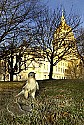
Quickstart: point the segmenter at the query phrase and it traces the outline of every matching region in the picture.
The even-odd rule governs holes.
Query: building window
[[[67,73],[67,69],[65,69],[65,73]]]
[[[44,75],[44,78],[46,78],[46,75]]]
[[[48,64],[47,66],[47,71],[48,69]]]
[[[63,67],[63,72],[64,74],[65,70]]]
[[[63,80],[63,75],[62,78]]]
[[[64,67],[64,62],[63,65]]]
[[[61,79],[61,76],[59,76],[59,79]]]
[[[58,72],[60,72],[60,67],[58,67]]]
[[[56,73],[57,71],[57,65],[56,67]]]
[[[62,67],[62,63],[61,61],[61,65]]]
[[[60,62],[58,64],[60,67]]]
[[[45,63],[44,65],[44,70],[45,68]]]
[[[62,67],[61,69],[61,74],[62,72]]]

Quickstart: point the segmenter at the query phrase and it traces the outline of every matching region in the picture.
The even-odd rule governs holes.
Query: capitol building
[[[76,46],[76,44],[73,49],[70,49],[70,53],[69,53],[63,58],[66,58],[61,60],[54,66],[53,67],[53,73],[52,78],[55,79],[71,79],[80,77],[79,75],[81,71],[80,70],[80,62],[81,62],[79,57],[78,54]],[[50,65],[50,63],[46,57],[45,59],[41,59],[41,60],[36,59],[37,61],[33,61],[31,62],[30,60],[26,61],[26,62],[25,66],[29,68],[25,69],[24,66],[23,64],[22,67],[24,70],[23,69],[20,73],[13,76],[15,81],[19,81],[26,80],[28,76],[28,73],[31,72],[35,72],[36,76],[35,74],[37,80],[49,79]],[[59,36],[60,38],[68,32],[68,34],[63,42],[65,43],[63,44],[67,44],[68,41],[76,41],[76,38],[75,40],[74,35],[72,31],[70,26],[68,25],[67,24],[64,16],[62,12],[62,14],[61,21],[59,26],[58,27],[55,31],[54,34],[54,39],[53,44],[56,48],[58,46],[55,41],[59,40],[58,39]],[[31,59],[32,55],[30,54],[31,55],[26,55],[27,57],[25,57],[26,59],[29,56]],[[64,51],[63,50],[63,48],[59,49],[60,52]],[[3,80],[3,73],[1,79]],[[15,59],[14,62],[15,64]],[[24,61],[24,57],[23,59]],[[59,42],[58,43],[59,45]]]
[[[67,56],[66,54],[65,60],[62,60],[58,62],[54,67],[53,65],[53,76],[52,74],[53,79],[66,79],[75,78],[75,75],[79,76],[80,72],[79,68],[81,67],[77,66],[80,64],[80,59],[78,58],[78,54],[76,48],[76,46],[72,49],[74,50],[70,50],[70,52]],[[36,79],[38,80],[49,79],[50,66],[50,62],[49,62],[46,57],[43,61],[42,59],[38,64],[38,60],[37,62],[33,61],[30,64],[30,61],[28,61],[27,60],[26,65],[29,64],[31,65],[29,65],[27,70],[23,70],[21,73],[16,76],[14,76],[15,81],[16,79],[19,80],[23,80],[27,79],[28,76],[27,76],[30,71],[31,73],[31,71],[36,73]],[[75,41],[74,35],[72,31],[70,26],[66,24],[66,22],[63,14],[62,12],[61,22],[57,29],[55,30],[54,35],[54,41],[58,39],[57,38],[60,36],[61,38],[65,33],[69,32],[64,41],[66,45],[68,41]],[[72,66],[75,66],[77,74],[75,73],[74,73],[73,69],[74,67]],[[55,42],[54,44],[53,42],[54,46],[56,46]],[[74,52],[77,53],[77,54],[74,54]],[[59,51],[62,51],[62,47],[61,50]]]

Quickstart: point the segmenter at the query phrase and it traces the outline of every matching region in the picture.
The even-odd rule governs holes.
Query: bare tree
[[[13,81],[13,75],[22,71],[21,66],[23,64],[25,65],[25,61],[23,62],[22,59],[24,51],[24,39],[26,39],[26,45],[25,45],[27,49],[31,44],[32,27],[34,25],[31,25],[33,21],[33,19],[38,17],[38,14],[42,12],[42,7],[39,0],[1,0],[0,3],[0,60],[2,59],[8,65],[4,65],[6,66],[5,69],[7,68],[7,70],[10,75],[10,81]],[[16,62],[14,65],[14,60],[16,60]],[[22,63],[21,62],[22,60]]]
[[[73,32],[75,32],[80,23],[80,19],[77,15],[69,14],[69,16],[64,15],[63,11],[62,13],[62,8],[56,8],[58,9],[53,12],[48,10],[45,10],[43,15],[39,15],[38,19],[36,21],[36,25],[37,23],[36,28],[37,34],[35,39],[37,47],[39,46],[40,50],[42,50],[44,54],[44,58],[47,58],[50,63],[50,68],[49,79],[52,79],[53,70],[53,66],[54,66],[60,61],[63,59],[65,59],[65,56],[69,55],[72,49],[72,48],[76,47],[75,38],[74,40]],[[65,19],[66,17],[66,21]]]
[[[80,57],[83,62],[84,65],[84,28],[80,28],[78,31],[78,33],[76,37],[78,38],[76,38],[77,40],[77,46]]]
[[[41,58],[39,57],[47,58],[50,63],[50,69],[49,78],[52,79],[53,67],[54,66],[61,60],[64,59],[65,55],[67,55],[70,53],[71,47],[72,49],[75,45],[75,41],[71,39],[66,42],[65,41],[68,35],[70,36],[72,31],[75,32],[80,23],[80,19],[78,16],[74,15],[65,16],[67,24],[72,27],[67,33],[63,33],[60,37],[55,30],[60,26],[62,25],[62,21],[65,20],[63,17],[61,19],[61,7],[59,10],[59,7],[56,11],[52,12],[47,10],[49,9],[45,9],[42,13],[42,8],[39,4],[38,0],[14,0],[16,1],[10,0],[1,0],[0,3],[0,31],[1,29],[0,36],[0,58],[2,58],[6,61],[8,62],[8,71],[10,74],[11,82],[13,79],[13,74],[15,73],[19,73],[21,70],[21,61],[25,66],[26,60],[23,63],[22,59],[24,51],[28,51],[26,50],[24,50],[24,44],[23,39],[25,38],[27,50],[29,46],[33,48],[33,56],[37,57]],[[15,56],[16,58],[16,63],[17,64],[13,65],[13,60]],[[34,51],[38,50],[37,53]],[[17,68],[18,66],[19,68],[19,69]],[[64,45],[64,49],[63,47]]]

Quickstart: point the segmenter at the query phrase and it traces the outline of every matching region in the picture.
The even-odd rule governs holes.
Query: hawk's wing
[[[39,90],[39,86],[37,80],[36,82],[36,86],[37,90]]]

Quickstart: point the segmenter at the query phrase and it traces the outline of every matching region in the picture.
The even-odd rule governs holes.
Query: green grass
[[[32,111],[26,111],[22,114],[19,114],[15,112],[14,111],[15,115],[14,117],[10,115],[11,114],[7,112],[7,105],[10,104],[10,109],[12,106],[14,101],[14,97],[21,89],[24,83],[22,82],[8,83],[0,82],[0,88],[2,88],[0,93],[1,103],[0,107],[1,111],[0,113],[1,117],[0,125],[84,125],[84,80],[80,80],[76,79],[78,80],[50,80],[38,81],[39,83],[40,89],[38,93],[36,95],[36,100],[34,101],[30,98],[27,100],[26,100],[22,97],[21,97],[16,101],[19,103],[26,104],[29,108],[29,106],[32,107]],[[6,91],[3,91],[4,87]]]

